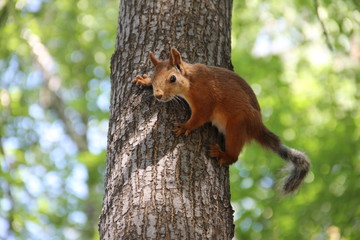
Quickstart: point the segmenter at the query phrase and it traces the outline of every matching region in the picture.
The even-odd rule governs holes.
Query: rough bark
[[[208,124],[191,133],[188,137],[183,136],[176,138],[171,131],[174,122],[184,122],[189,118],[190,112],[186,104],[156,102],[150,89],[141,89],[130,82],[138,74],[151,73],[152,67],[148,58],[148,52],[153,51],[158,58],[167,59],[171,47],[176,47],[183,55],[184,60],[191,63],[199,62],[230,68],[230,46],[231,0],[189,0],[173,1],[148,0],[146,1],[121,1],[116,48],[111,64],[112,91],[108,138],[108,149],[106,167],[105,194],[99,228],[101,239],[231,239],[234,233],[233,212],[230,202],[229,178],[228,167],[219,167],[214,159],[209,158],[208,145],[224,142],[216,129]]]

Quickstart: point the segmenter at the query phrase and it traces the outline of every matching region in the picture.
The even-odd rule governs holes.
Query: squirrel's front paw
[[[145,73],[143,76],[139,75],[136,76],[135,79],[132,80],[133,83],[136,83],[136,85],[141,85],[150,86],[151,84],[151,78],[149,78]]]
[[[187,126],[185,126],[186,124],[179,123],[175,123],[174,126],[177,127],[176,129],[172,130],[175,134],[177,137],[182,134],[185,133],[186,136],[188,136],[191,130],[185,127]]]

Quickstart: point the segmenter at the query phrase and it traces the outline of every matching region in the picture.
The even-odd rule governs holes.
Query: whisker
[[[170,98],[171,96],[171,101],[169,102],[171,105],[174,104],[177,106],[179,104],[177,98],[176,100],[176,95],[171,95]]]
[[[174,95],[173,99],[181,108],[181,103],[176,95]]]
[[[184,99],[178,96],[175,96],[176,99],[182,109],[186,109],[187,105]]]

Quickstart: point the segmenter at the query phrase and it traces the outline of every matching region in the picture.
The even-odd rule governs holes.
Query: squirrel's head
[[[151,79],[152,79],[153,93],[156,98],[160,101],[166,102],[172,100],[176,96],[180,96],[184,97],[189,89],[190,83],[186,75],[186,63],[182,59],[181,54],[175,48],[171,48],[169,60],[163,61],[157,59],[151,51],[149,55],[151,61],[155,67],[154,73]]]

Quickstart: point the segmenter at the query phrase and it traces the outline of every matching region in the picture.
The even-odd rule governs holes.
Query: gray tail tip
[[[287,178],[283,187],[283,193],[285,194],[289,194],[293,192],[298,189],[304,180],[310,170],[311,165],[309,160],[305,153],[299,151],[294,149],[288,148],[287,149],[287,154],[283,154],[287,157],[284,159],[292,164],[292,169],[289,176]]]
[[[287,178],[283,187],[283,192],[285,195],[288,194],[292,193],[300,187],[300,186],[303,182],[309,171],[309,169],[296,169],[294,168],[293,170]]]

